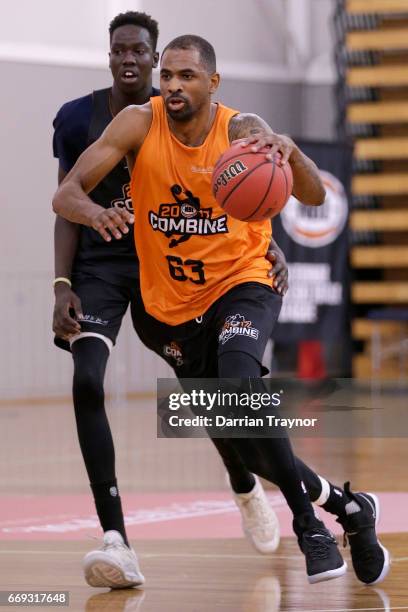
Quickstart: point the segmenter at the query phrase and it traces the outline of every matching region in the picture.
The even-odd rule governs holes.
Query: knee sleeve
[[[74,364],[73,393],[75,406],[78,404],[91,407],[94,402],[99,403],[104,401],[104,392],[103,388],[106,366],[109,355],[109,351],[104,342],[96,338],[84,338],[79,340],[72,345],[72,352]]]

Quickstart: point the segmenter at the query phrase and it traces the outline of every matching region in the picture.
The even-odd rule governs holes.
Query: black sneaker
[[[308,580],[311,584],[336,578],[345,574],[347,569],[347,565],[343,560],[338,548],[336,539],[330,531],[326,529],[323,523],[311,514],[304,514],[295,518],[293,522],[293,527],[298,539],[299,545],[305,556]]]
[[[366,584],[375,584],[380,582],[387,576],[390,566],[390,556],[388,551],[379,541],[376,534],[376,526],[379,520],[380,511],[379,500],[374,494],[361,492],[355,493],[350,492],[350,482],[344,484],[345,492],[349,499],[355,501],[362,509],[352,514],[342,516],[337,519],[344,529],[344,547],[349,541],[354,571],[358,579]]]

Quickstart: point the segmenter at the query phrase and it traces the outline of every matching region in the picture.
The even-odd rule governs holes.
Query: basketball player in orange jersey
[[[163,51],[160,77],[161,95],[143,106],[127,108],[116,117],[101,136],[79,159],[53,198],[54,211],[72,221],[93,227],[105,240],[120,239],[134,219],[128,212],[102,209],[85,195],[126,155],[132,173],[131,184],[137,249],[140,261],[142,297],[153,322],[147,332],[160,344],[176,341],[181,358],[175,372],[181,377],[257,378],[261,376],[261,360],[264,349],[280,310],[281,298],[271,287],[264,255],[270,236],[270,222],[245,223],[226,217],[214,199],[211,190],[211,172],[218,158],[234,140],[243,139],[244,144],[252,143],[254,151],[269,145],[268,160],[277,151],[282,155],[282,163],[290,163],[294,179],[293,193],[303,202],[318,206],[324,199],[324,190],[315,165],[304,155],[290,138],[274,133],[264,121],[255,115],[243,114],[210,100],[219,83],[213,47],[198,36],[186,35],[173,40]],[[317,475],[293,454],[289,439],[229,440],[249,469],[279,486],[294,516],[293,527],[305,557],[309,582],[314,583],[343,575],[346,569],[335,539],[313,512],[311,500],[337,516],[349,539],[354,569],[359,579],[368,584],[379,582],[388,572],[389,554],[378,541],[375,530],[378,513],[378,499],[372,494],[352,493],[348,482],[343,490]],[[244,320],[254,331],[252,335],[228,334],[228,325],[237,320]]]
[[[110,572],[104,585],[100,579],[97,586],[123,586],[140,581],[128,541],[116,475],[114,442],[105,409],[103,385],[106,365],[116,340],[125,311],[129,308],[134,329],[144,343],[150,345],[144,330],[149,327],[149,317],[145,312],[139,286],[138,265],[133,236],[129,234],[111,245],[91,228],[71,223],[56,216],[55,231],[55,302],[54,317],[55,345],[72,353],[74,369],[72,389],[78,437],[98,516],[103,532],[103,552],[86,555],[85,576],[94,562],[120,564],[124,571],[115,576]],[[59,158],[58,178],[60,184],[81,153],[100,136],[115,114],[130,104],[143,104],[161,92],[152,87],[152,69],[158,61],[157,45],[158,23],[145,13],[131,11],[116,16],[109,25],[110,53],[109,63],[113,78],[113,86],[65,103],[54,120],[54,155]],[[221,439],[215,443],[227,469],[235,501],[240,510],[244,532],[258,551],[267,554],[275,551],[279,543],[279,523],[258,478],[249,472],[233,449]],[[93,200],[106,208],[131,208],[129,176],[125,159],[104,178],[90,195]],[[283,254],[272,240],[266,257],[274,260],[275,284],[284,294],[287,284],[287,271]],[[170,345],[160,346],[159,354],[173,367],[179,360],[177,349]],[[78,320],[71,315],[71,308],[82,317]]]

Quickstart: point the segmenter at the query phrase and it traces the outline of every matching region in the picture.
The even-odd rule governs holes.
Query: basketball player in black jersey
[[[55,227],[55,303],[53,327],[56,345],[72,352],[74,364],[73,397],[79,440],[99,518],[105,534],[103,550],[89,553],[85,561],[85,576],[92,586],[137,586],[143,582],[135,554],[128,546],[120,498],[116,481],[114,446],[104,404],[104,376],[108,357],[117,337],[123,316],[130,304],[134,328],[144,344],[165,358],[172,367],[174,356],[165,353],[148,332],[153,319],[145,313],[138,284],[138,266],[134,245],[133,232],[125,233],[121,239],[108,244],[94,229],[74,224],[57,216]],[[116,16],[110,25],[110,66],[113,77],[113,86],[63,104],[54,121],[54,154],[59,160],[59,184],[84,150],[98,138],[114,116],[128,104],[142,104],[160,92],[152,87],[152,71],[158,60],[156,49],[158,34],[158,23],[143,13],[130,12]],[[221,440],[215,440],[216,445],[228,470],[236,502],[242,514],[244,530],[258,550],[265,553],[275,550],[279,541],[279,527],[276,516],[269,506],[260,483],[245,467],[229,446]],[[107,208],[114,207],[132,210],[129,192],[129,174],[124,159],[91,193],[92,200]],[[283,254],[273,242],[267,257],[274,261],[275,286],[284,294],[287,287],[287,271]],[[94,572],[96,565],[106,577],[95,581]]]

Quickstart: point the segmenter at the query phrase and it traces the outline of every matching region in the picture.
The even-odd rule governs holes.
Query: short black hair
[[[195,48],[199,51],[201,60],[209,74],[216,72],[216,57],[214,47],[206,40],[198,35],[186,34],[178,37],[172,40],[165,48],[162,53],[162,57],[167,50],[172,49],[188,49]]]
[[[118,28],[125,25],[134,25],[146,29],[149,33],[151,39],[153,50],[156,50],[159,32],[158,22],[149,15],[143,12],[129,11],[127,12],[118,14],[110,23],[109,28],[110,41],[112,38],[113,32]]]

